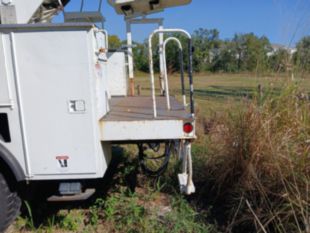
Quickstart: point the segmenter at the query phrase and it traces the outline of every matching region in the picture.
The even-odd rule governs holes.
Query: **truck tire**
[[[21,205],[21,200],[18,195],[19,194],[15,191],[11,189],[13,188],[9,186],[7,181],[6,180],[4,175],[3,175],[0,170],[0,233],[3,233],[17,217],[19,213]]]

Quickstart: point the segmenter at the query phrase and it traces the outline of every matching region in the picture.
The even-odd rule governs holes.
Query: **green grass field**
[[[194,74],[195,100],[198,108],[203,116],[207,116],[211,113],[225,111],[227,106],[237,105],[238,106],[241,100],[245,98],[250,98],[258,92],[258,87],[260,84],[264,91],[272,95],[276,95],[279,94],[280,89],[289,83],[292,83],[292,78],[288,75],[278,75],[257,77],[252,74]],[[151,95],[150,90],[150,84],[149,77],[145,74],[139,73],[135,81],[136,85],[140,85],[142,89],[142,95]],[[172,90],[170,94],[179,97],[181,88],[180,79],[179,75],[171,75],[169,78],[169,85]],[[296,83],[303,88],[306,92],[310,92],[310,78],[295,78],[293,82]],[[159,81],[157,73],[156,87],[158,92]],[[186,84],[188,84],[188,80],[186,78]]]
[[[125,147],[123,148],[115,148],[113,155],[118,158],[109,176],[110,181],[98,186],[103,189],[91,200],[85,203],[63,206],[47,204],[26,204],[22,215],[9,231],[13,232],[114,232],[124,233],[131,232],[152,233],[162,232],[177,233],[218,232],[226,228],[218,225],[213,216],[219,213],[209,213],[208,207],[200,208],[195,203],[202,198],[207,198],[207,194],[201,193],[189,199],[178,194],[178,188],[176,180],[176,175],[172,166],[170,171],[160,180],[148,179],[139,173],[135,147]],[[258,85],[262,86],[264,95],[276,96],[280,94],[280,90],[289,83],[292,83],[291,77],[283,75],[271,77],[256,77],[250,74],[196,74],[194,78],[195,92],[195,99],[200,118],[210,118],[215,114],[224,113],[229,109],[244,107],[243,101],[251,100],[258,92]],[[144,74],[139,74],[136,80],[136,85],[140,85],[142,89],[142,95],[150,95],[150,85],[149,78]],[[180,90],[180,83],[178,75],[174,75],[169,78],[172,94],[179,98]],[[310,90],[310,79],[296,79],[292,82],[299,85],[302,91],[308,94]],[[204,155],[208,149],[204,140],[199,140],[194,148],[194,154]],[[134,193],[132,189],[132,183],[136,183]],[[199,159],[208,160],[200,156]]]

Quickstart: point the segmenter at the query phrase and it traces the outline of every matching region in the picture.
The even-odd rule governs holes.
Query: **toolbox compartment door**
[[[24,124],[26,148],[30,163],[31,173],[35,176],[45,176],[49,178],[60,178],[85,175],[96,174],[98,158],[97,154],[100,143],[96,130],[96,114],[95,91],[93,83],[95,79],[93,71],[93,58],[88,51],[92,48],[92,41],[88,30],[28,31],[16,32],[14,36],[19,86],[21,101],[21,108]]]

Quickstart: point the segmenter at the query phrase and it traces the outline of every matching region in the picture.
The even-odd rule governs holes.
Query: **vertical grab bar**
[[[190,88],[190,100],[191,114],[194,119],[195,115],[195,111],[194,94],[193,76],[193,47],[192,40],[191,37],[188,41],[189,57],[188,66],[189,64],[188,71],[189,80]]]
[[[109,49],[109,35],[107,30],[103,29],[96,29],[97,32],[100,32],[104,34],[105,36],[105,47],[107,53]]]
[[[183,101],[184,108],[186,108],[187,105],[186,100],[185,82],[184,73],[184,65],[183,61],[184,63],[183,56],[183,49],[182,52],[181,50],[179,54],[180,58],[179,56],[180,64],[181,80],[181,87],[182,91]]]
[[[190,88],[190,96],[191,114],[194,119],[195,115],[194,96],[193,75],[193,56],[192,39],[191,35],[186,31],[182,29],[155,29],[151,34],[148,41],[149,47],[149,66],[150,72],[151,90],[152,94],[153,108],[154,118],[157,118],[157,107],[156,100],[154,74],[154,64],[153,59],[152,42],[153,36],[159,33],[169,33],[176,32],[184,34],[188,39],[189,59],[189,64],[188,72]]]
[[[179,39],[175,37],[170,37],[165,40],[164,45],[163,51],[164,53],[164,65],[165,77],[166,89],[167,107],[169,111],[170,109],[170,100],[169,91],[168,76],[167,71],[166,52],[166,47],[169,41],[175,41],[177,44],[179,48],[179,60],[180,64],[181,80],[181,85],[183,101],[183,106],[185,107],[187,106],[186,101],[185,84],[184,77],[184,73],[183,54],[183,48],[181,43]]]
[[[154,37],[155,33],[154,31],[149,37],[149,62],[150,74],[151,90],[153,106],[153,114],[154,118],[157,118],[157,108],[156,101],[155,86],[154,69],[153,58],[152,43],[153,35]]]

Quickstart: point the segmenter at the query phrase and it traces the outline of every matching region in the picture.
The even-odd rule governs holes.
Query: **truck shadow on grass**
[[[21,218],[16,221],[15,226],[16,232],[24,232],[28,233],[33,232],[93,232],[108,233],[141,232],[187,232],[192,233],[196,232],[209,233],[216,232],[214,226],[206,222],[206,218],[203,213],[197,214],[196,210],[191,206],[185,198],[178,194],[178,186],[174,185],[177,181],[173,168],[168,170],[161,180],[148,178],[141,173],[138,160],[135,155],[135,148],[125,146],[123,150],[121,147],[114,148],[113,159],[104,178],[100,180],[94,180],[93,183],[87,185],[97,188],[97,193],[87,201],[83,202],[65,203],[48,203],[45,196],[41,193],[30,200],[24,206]],[[39,186],[41,190],[45,189]]]
[[[137,185],[138,166],[136,160],[128,160],[124,149],[120,147],[113,147],[113,156],[109,167],[103,179],[97,179],[88,181],[82,184],[87,188],[95,188],[96,190],[95,194],[85,201],[65,202],[48,202],[47,199],[49,196],[53,195],[58,186],[58,182],[52,182],[47,185],[43,183],[38,183],[31,186],[32,193],[27,195],[22,208],[20,217],[15,224],[19,231],[36,231],[40,229],[48,229],[54,226],[62,226],[67,220],[66,214],[59,214],[60,211],[64,211],[67,213],[77,210],[87,215],[92,207],[98,205],[98,200],[104,201],[108,198],[109,193],[113,192],[121,186],[124,186],[130,192],[134,192]],[[70,228],[68,230],[75,230]],[[65,226],[66,229],[69,226]]]

